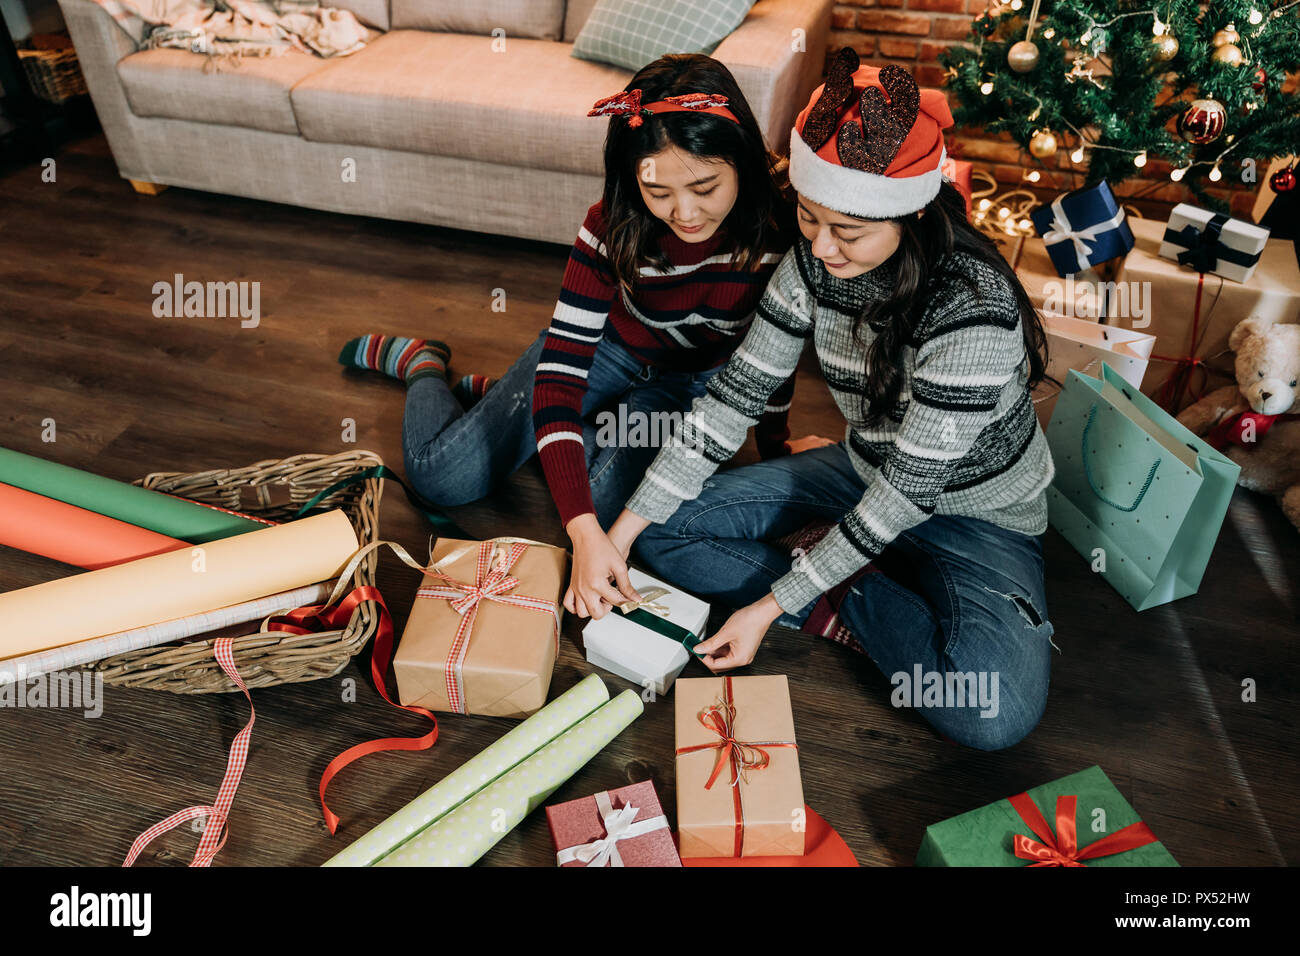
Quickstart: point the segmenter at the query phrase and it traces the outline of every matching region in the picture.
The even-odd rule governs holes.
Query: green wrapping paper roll
[[[370,866],[526,759],[609,701],[608,689],[594,673],[517,725],[510,731],[407,805],[326,862],[323,866]]]
[[[198,544],[264,529],[267,525],[157,492],[0,447],[0,482],[171,537]]]
[[[626,690],[574,726],[375,864],[379,866],[465,866],[472,865],[626,728],[643,710],[642,700],[633,690]]]

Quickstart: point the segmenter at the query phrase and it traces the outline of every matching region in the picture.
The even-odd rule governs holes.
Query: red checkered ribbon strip
[[[724,766],[730,766],[735,819],[734,829],[735,837],[733,857],[741,857],[743,848],[744,820],[740,783],[747,780],[747,772],[763,770],[770,764],[770,757],[765,748],[777,747],[798,749],[794,741],[740,741],[735,737],[734,724],[737,711],[733,701],[732,676],[723,676],[723,693],[718,702],[705,708],[697,715],[701,724],[721,739],[717,742],[675,749],[678,755],[712,749],[718,752],[713,770],[705,785],[705,789],[710,789],[718,778]]]
[[[1081,850],[1078,846],[1076,827],[1077,795],[1058,795],[1056,806],[1056,831],[1054,835],[1042,813],[1028,793],[1022,793],[1007,800],[1041,842],[1035,841],[1021,834],[1016,834],[1013,841],[1014,853],[1018,858],[1030,860],[1029,867],[1081,867],[1087,865],[1080,861],[1121,853],[1156,842],[1156,837],[1144,822],[1134,823],[1098,840]]]
[[[214,804],[210,806],[193,806],[177,812],[151,827],[137,837],[122,865],[129,868],[153,839],[190,820],[206,818],[205,826],[190,867],[208,867],[226,841],[228,816],[247,760],[250,738],[255,719],[255,715],[248,690],[236,668],[233,655],[233,638],[223,638],[214,641],[214,654],[222,669],[244,694],[250,705],[250,716],[246,725],[236,735],[231,746],[227,768]]]
[[[447,600],[461,618],[446,660],[446,688],[450,709],[457,713],[466,714],[463,676],[463,663],[468,652],[474,624],[481,602],[487,601],[549,613],[553,618],[557,655],[560,629],[559,611],[556,602],[535,597],[508,593],[520,583],[508,574],[529,547],[527,543],[515,542],[504,548],[492,539],[479,543],[475,581],[471,584],[459,582],[440,572],[430,572],[428,576],[444,584],[420,587],[416,598]]]

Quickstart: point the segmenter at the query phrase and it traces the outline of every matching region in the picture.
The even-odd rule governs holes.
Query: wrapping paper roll
[[[194,547],[52,581],[0,595],[0,660],[189,616],[337,577],[359,544],[352,524],[341,509]]]
[[[89,570],[93,570],[190,546],[187,542],[9,485],[0,483],[0,544]]]
[[[0,684],[15,682],[88,663],[121,653],[160,645],[234,625],[258,621],[282,611],[324,602],[330,595],[334,582],[329,581],[275,594],[262,598],[180,619],[109,635],[46,651],[0,661]]]
[[[376,866],[469,866],[478,860],[540,804],[624,730],[643,710],[642,700],[633,690],[626,690],[603,706],[379,861]]]
[[[369,866],[453,809],[595,711],[609,700],[608,690],[597,675],[589,675],[572,688],[522,722],[427,791],[326,862],[324,866]]]
[[[262,529],[268,525],[247,518],[0,447],[0,482],[171,537],[194,543],[203,543]]]

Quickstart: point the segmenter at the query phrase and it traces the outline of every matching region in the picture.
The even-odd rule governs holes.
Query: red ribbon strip
[[[429,749],[437,741],[438,729],[436,716],[426,708],[398,704],[390,697],[385,687],[385,676],[392,659],[394,631],[392,619],[381,594],[377,588],[368,585],[354,589],[333,608],[326,610],[324,605],[301,607],[277,618],[267,625],[268,629],[298,634],[312,633],[319,630],[332,630],[346,627],[356,607],[362,602],[373,601],[377,606],[379,620],[372,649],[371,664],[372,679],[381,697],[392,706],[428,718],[434,725],[429,732],[418,738],[383,738],[356,745],[335,757],[323,771],[318,789],[324,819],[331,834],[335,834],[341,819],[330,810],[325,800],[326,789],[335,775],[346,766],[366,755],[376,752],[402,750],[415,751]]]
[[[221,638],[214,642],[214,654],[222,669],[244,694],[250,705],[250,719],[232,741],[227,768],[214,803],[210,806],[193,806],[177,812],[146,830],[135,839],[122,866],[131,867],[140,854],[153,839],[192,819],[206,818],[206,823],[190,867],[208,867],[226,841],[228,816],[247,760],[250,738],[255,719],[255,715],[248,690],[237,670],[233,656],[233,638]]]
[[[1229,444],[1244,446],[1261,439],[1278,421],[1300,420],[1300,414],[1263,414],[1248,410],[1229,417],[1216,426],[1206,438],[1207,443],[1217,450],[1223,451]],[[1248,427],[1252,430],[1252,438],[1248,440],[1245,433]]]
[[[1076,828],[1077,795],[1058,795],[1056,806],[1056,832],[1055,837],[1038,807],[1026,792],[1007,799],[1021,818],[1042,842],[1035,841],[1021,834],[1015,834],[1013,842],[1015,856],[1032,861],[1029,867],[1081,867],[1087,865],[1079,861],[1117,854],[1156,842],[1156,837],[1144,822],[1134,823],[1100,839],[1080,851],[1078,847]]]
[[[743,848],[744,822],[740,785],[749,770],[763,770],[770,764],[770,757],[764,747],[798,748],[793,741],[740,741],[735,737],[734,724],[736,713],[732,691],[732,677],[726,674],[723,678],[723,695],[719,702],[704,709],[697,715],[701,724],[721,739],[717,743],[702,744],[676,749],[676,754],[681,755],[715,748],[718,752],[713,770],[705,785],[705,789],[711,789],[724,766],[730,766],[735,820],[734,831],[735,837],[733,857],[741,857]]]
[[[1151,354],[1151,360],[1174,363],[1176,367],[1170,376],[1158,391],[1155,397],[1157,404],[1169,411],[1177,411],[1185,391],[1191,386],[1193,376],[1198,369],[1202,373],[1200,387],[1193,390],[1192,401],[1198,401],[1203,395],[1209,379],[1205,361],[1198,356],[1203,340],[1209,329],[1209,317],[1207,313],[1204,330],[1200,329],[1203,292],[1206,274],[1200,273],[1198,279],[1191,334],[1190,355],[1171,355]],[[1218,295],[1210,309],[1211,313],[1218,300]],[[1220,292],[1224,281],[1220,278]]]

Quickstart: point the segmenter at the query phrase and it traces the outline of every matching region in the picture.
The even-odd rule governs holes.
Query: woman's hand
[[[630,583],[626,561],[630,540],[627,548],[621,550],[600,527],[595,515],[590,513],[573,518],[566,528],[573,544],[573,565],[570,584],[564,599],[565,609],[582,617],[602,618],[611,606],[630,600],[639,600],[639,596]]]
[[[733,613],[717,633],[695,647],[694,652],[702,655],[701,660],[713,671],[723,671],[746,665],[752,662],[767,630],[783,612],[770,591],[765,597],[754,603]]]
[[[809,435],[797,439],[789,440],[788,445],[792,454],[794,454],[818,448],[836,444],[835,440],[830,439],[815,435]]]

